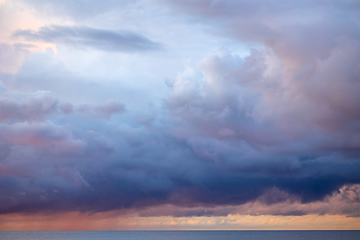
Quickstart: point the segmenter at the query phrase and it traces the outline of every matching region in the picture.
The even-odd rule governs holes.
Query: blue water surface
[[[108,240],[173,240],[235,240],[239,239],[244,240],[360,240],[360,231],[17,231],[0,231],[0,240],[73,240],[92,240],[90,239]]]

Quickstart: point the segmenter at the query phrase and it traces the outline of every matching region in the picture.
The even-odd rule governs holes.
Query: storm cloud
[[[356,1],[339,2],[335,1],[209,1],[203,0],[185,1],[152,0],[139,2],[153,11],[143,19],[167,19],[175,26],[170,32],[155,24],[146,28],[167,45],[167,51],[160,51],[164,45],[148,39],[139,33],[96,27],[84,27],[81,19],[72,26],[47,25],[36,30],[14,30],[11,39],[23,40],[28,43],[3,44],[0,51],[9,53],[12,45],[18,48],[38,49],[30,44],[49,43],[91,50],[75,53],[62,49],[57,53],[49,49],[30,53],[16,73],[1,74],[0,106],[0,213],[41,213],[133,211],[140,216],[226,216],[230,214],[300,216],[308,214],[333,214],[359,217],[360,151],[360,48],[359,6]],[[182,35],[187,27],[215,40],[207,46],[205,54],[192,45],[199,35]],[[129,8],[129,24],[140,25],[147,21],[136,21],[146,8]],[[95,2],[86,9],[88,19],[90,13],[109,15],[107,5],[97,10]],[[77,5],[47,1],[52,6],[59,4],[70,13],[79,11]],[[30,1],[39,10],[40,1]],[[186,60],[179,52],[190,54]],[[138,56],[149,49],[148,56]],[[171,71],[170,75],[163,76],[164,71]],[[185,40],[175,41],[181,35]],[[111,7],[113,1],[105,1]],[[179,28],[178,22],[185,22]]]

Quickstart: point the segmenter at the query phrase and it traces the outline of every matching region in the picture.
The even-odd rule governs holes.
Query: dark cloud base
[[[326,196],[330,195],[346,184],[360,183],[360,178],[358,174],[360,167],[359,162],[330,164],[323,164],[319,167],[314,164],[308,164],[297,171],[273,176],[254,172],[250,173],[243,171],[229,171],[221,165],[205,162],[197,158],[185,144],[176,139],[157,135],[144,140],[138,147],[128,146],[111,147],[101,146],[96,141],[93,146],[87,138],[88,146],[81,150],[81,157],[71,156],[44,157],[42,153],[37,160],[23,159],[26,169],[20,168],[16,170],[18,176],[14,175],[9,167],[7,175],[2,168],[0,185],[1,193],[1,213],[20,213],[83,211],[96,212],[124,209],[138,209],[165,204],[171,204],[177,206],[191,208],[198,207],[235,206],[256,200],[267,194],[264,203],[270,204],[287,201],[289,197],[282,198],[275,192],[273,196],[267,192],[274,188],[284,191],[303,203],[322,201]],[[11,157],[9,145],[4,145],[1,151],[6,152],[1,165],[5,167]],[[75,167],[65,166],[54,167],[63,161]],[[38,170],[36,162],[49,162]],[[51,138],[66,138],[50,134]],[[317,173],[311,173],[315,168]],[[41,150],[46,152],[45,148]]]

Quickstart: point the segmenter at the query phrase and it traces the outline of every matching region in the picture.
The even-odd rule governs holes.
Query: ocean
[[[5,240],[87,240],[95,239],[102,240],[168,240],[234,240],[238,239],[245,240],[360,240],[360,231],[0,231],[0,239]]]

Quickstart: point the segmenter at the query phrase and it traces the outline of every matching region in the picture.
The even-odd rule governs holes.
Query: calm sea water
[[[0,239],[3,240],[70,240],[87,240],[91,239],[108,240],[126,240],[197,240],[234,240],[238,239],[245,240],[329,240],[360,240],[360,231],[51,231],[47,232],[41,231],[23,231],[19,232],[9,231],[0,231]]]

